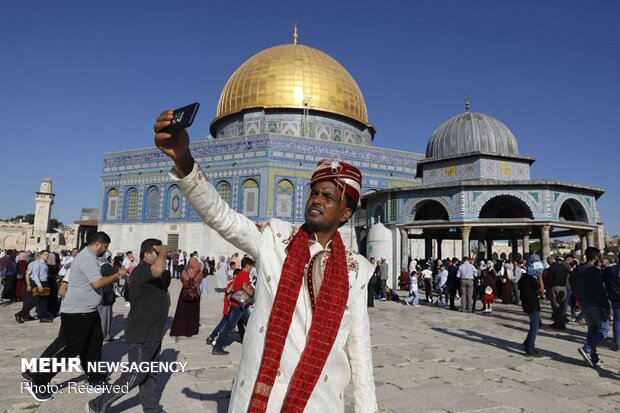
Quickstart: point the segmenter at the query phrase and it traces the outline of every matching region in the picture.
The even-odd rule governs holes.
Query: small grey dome
[[[50,177],[49,176],[45,176],[47,177],[44,177],[42,181],[45,182],[49,182],[51,183],[52,181]]]
[[[505,155],[519,155],[516,139],[509,129],[500,121],[490,116],[474,112],[465,112],[450,119],[434,131],[427,145],[426,158],[439,158],[474,152],[480,152],[495,153]]]

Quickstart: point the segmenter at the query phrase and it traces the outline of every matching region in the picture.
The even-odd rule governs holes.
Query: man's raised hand
[[[161,113],[157,119],[153,127],[155,145],[166,155],[172,159],[175,163],[179,172],[184,176],[190,173],[193,167],[194,162],[189,149],[189,135],[185,129],[178,130],[171,134],[162,131],[170,125],[173,118],[173,110],[168,110]]]

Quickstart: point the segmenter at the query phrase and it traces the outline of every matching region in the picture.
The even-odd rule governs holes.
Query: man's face
[[[44,252],[44,253],[39,254],[39,259],[44,260],[42,261],[47,261],[48,257],[49,257],[49,253],[48,252]]]
[[[321,232],[333,230],[338,228],[341,222],[345,222],[352,214],[352,210],[346,207],[346,200],[341,196],[341,192],[332,181],[324,181],[318,183],[313,186],[305,208],[305,221],[311,232]]]
[[[95,245],[95,253],[97,257],[99,257],[103,256],[106,251],[107,251],[109,244],[108,244],[97,242]]]
[[[76,248],[72,249],[71,254],[72,257],[74,257],[78,254],[78,250],[79,249]]]

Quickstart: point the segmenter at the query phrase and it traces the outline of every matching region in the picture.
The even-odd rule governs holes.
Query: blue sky
[[[81,207],[98,207],[103,153],[153,146],[151,126],[158,112],[199,100],[202,108],[191,132],[193,140],[206,138],[221,90],[231,73],[250,56],[268,47],[291,42],[293,22],[299,23],[300,42],[323,50],[341,62],[358,82],[366,101],[370,121],[377,127],[376,146],[424,153],[429,136],[441,123],[464,110],[464,94],[471,94],[472,109],[501,119],[516,135],[521,153],[538,158],[531,171],[534,179],[553,179],[605,188],[607,192],[597,202],[609,233],[620,233],[620,191],[616,183],[620,161],[618,137],[620,109],[620,2],[595,0],[583,1],[456,1],[238,1],[149,1],[126,2],[40,1],[3,2],[0,8],[0,34],[4,44],[0,66],[0,111],[5,118],[0,133],[2,145],[0,173],[4,183],[0,205],[0,219],[34,211],[34,194],[42,178],[48,174],[53,180],[56,197],[52,215],[67,224],[79,218]]]

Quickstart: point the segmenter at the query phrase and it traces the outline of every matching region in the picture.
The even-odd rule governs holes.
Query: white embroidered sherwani
[[[260,229],[253,221],[229,208],[195,163],[192,172],[181,180],[174,168],[170,175],[180,188],[198,215],[225,239],[256,259],[258,273],[254,308],[245,333],[240,365],[232,390],[229,412],[247,412],[262,358],[270,314],[286,256],[285,249],[294,235],[294,226],[290,223],[272,218]],[[375,269],[362,255],[346,251],[350,288],[346,307],[337,336],[319,379],[306,405],[305,412],[344,412],[344,389],[351,381],[353,389],[356,412],[376,412],[377,408],[372,364],[369,321],[367,311],[367,283]],[[298,297],[290,297],[296,300],[296,306],[284,348],[280,366],[269,399],[267,412],[279,412],[296,367],[305,346],[312,319],[312,311],[307,283],[304,281]],[[323,250],[319,242],[311,244],[311,256]],[[329,290],[330,295],[342,292]],[[320,288],[331,288],[328,284]]]

